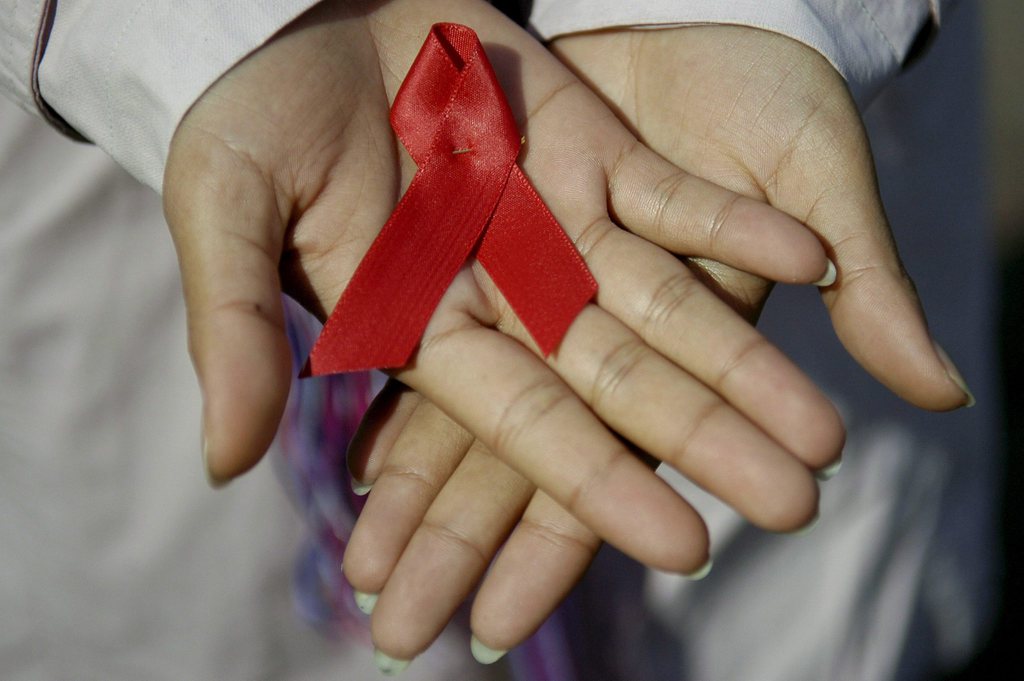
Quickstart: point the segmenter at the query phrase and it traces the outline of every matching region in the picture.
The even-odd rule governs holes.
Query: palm
[[[632,32],[560,39],[551,48],[587,82],[650,147],[694,173],[764,202],[778,200],[782,191],[793,191],[787,202],[794,214],[804,219],[822,189],[819,183],[798,183],[783,190],[776,182],[791,179],[778,172],[783,164],[800,160],[786,158],[802,134],[814,134],[827,122],[813,120],[829,98],[839,100],[831,105],[841,109],[845,89],[836,73],[822,58],[800,61],[801,69],[782,71],[780,65],[792,62],[776,50],[798,53],[807,49],[777,35],[742,29],[734,31],[718,27],[708,30],[697,29]],[[692,261],[718,285],[720,293],[751,318],[756,316],[771,289],[771,281],[707,260]]]
[[[182,263],[193,354],[205,393],[204,417],[210,468],[217,477],[228,478],[258,461],[275,432],[291,376],[279,294],[283,288],[321,316],[334,304],[415,168],[397,147],[387,121],[387,106],[432,22],[454,16],[477,27],[528,139],[523,168],[584,255],[602,288],[597,303],[584,310],[547,364],[526,348],[530,339],[479,266],[465,268],[434,314],[414,361],[397,373],[597,531],[638,557],[663,567],[697,567],[707,553],[702,528],[693,510],[630,454],[597,417],[652,454],[680,466],[768,526],[797,525],[812,513],[816,495],[806,466],[819,467],[836,456],[841,430],[832,406],[793,366],[704,290],[687,284],[687,270],[652,242],[673,250],[706,255],[796,282],[820,277],[825,260],[819,243],[789,217],[684,173],[636,142],[609,111],[542,47],[485,3],[470,0],[430,3],[395,0],[389,3],[324,3],[224,76],[194,107],[175,134],[165,176],[165,202]],[[772,468],[775,477],[748,475],[736,486],[727,463],[704,468],[679,442],[722,441],[753,470]],[[720,334],[716,342],[678,333],[696,313]],[[613,500],[616,494],[638,498],[636,515],[624,522]],[[695,542],[669,546],[657,538],[685,530]],[[788,385],[785,406],[757,396]],[[608,218],[608,208],[646,240],[620,229]],[[788,426],[810,415],[816,428],[798,431]]]
[[[898,392],[924,407],[947,408],[961,404],[964,398],[935,357],[912,290],[899,265],[878,200],[869,154],[858,116],[839,76],[818,54],[787,39],[752,29],[716,28],[590,34],[560,39],[552,48],[629,125],[639,139],[681,168],[752,198],[770,203],[814,228],[841,269],[841,280],[824,295],[842,337],[857,358]],[[420,466],[416,461],[428,456],[456,463],[472,439],[434,410],[407,394],[411,407],[398,407],[399,418],[387,418],[373,445],[360,441],[353,449],[353,470],[362,480],[378,482],[346,556],[346,572],[360,588],[401,592],[416,578],[401,566],[431,562],[419,543],[404,547],[423,516],[427,534],[464,532],[460,521],[467,508],[492,509],[497,471],[486,475],[479,470],[482,454],[476,445],[446,486],[447,473]],[[597,539],[538,494],[485,582],[474,607],[474,630],[500,648],[515,644],[535,627],[584,569],[597,544]],[[693,259],[707,281],[741,313],[754,318],[771,289],[767,280],[707,259]],[[470,539],[479,554],[493,553],[510,522],[519,516],[530,489],[519,490],[519,501],[491,518],[493,533]],[[407,479],[413,470],[442,491],[432,505]],[[439,619],[419,631],[427,641]],[[415,622],[392,623],[394,630],[414,628]],[[663,187],[668,194],[686,189],[682,184]],[[369,421],[380,426],[380,414],[373,413]],[[537,578],[537,565],[543,565],[544,581]],[[458,509],[445,516],[444,507]]]
[[[815,51],[780,35],[743,27],[691,27],[668,30],[600,33],[559,39],[552,49],[604,98],[650,147],[684,169],[747,196],[763,200],[804,222],[819,234],[840,270],[838,283],[823,293],[837,331],[852,355],[883,383],[914,404],[933,409],[948,409],[963,404],[963,396],[937,361],[915,294],[896,253],[877,192],[869,147],[854,105],[839,74]],[[748,314],[756,314],[771,288],[765,280],[709,261],[699,263],[719,285],[722,295]]]

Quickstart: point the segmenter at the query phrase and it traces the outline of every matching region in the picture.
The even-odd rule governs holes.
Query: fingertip
[[[815,477],[822,482],[827,482],[836,476],[842,468],[843,463],[843,459],[839,458],[832,463],[815,471]]]
[[[834,326],[843,344],[854,358],[875,378],[898,396],[913,405],[931,411],[948,411],[973,404],[973,397],[959,371],[942,348],[932,338],[919,301],[909,279],[899,273],[883,268],[868,268],[854,278],[840,279],[837,285],[823,292],[824,299],[829,305]]]
[[[404,549],[407,538],[404,534],[395,535],[385,533],[382,537],[381,530],[388,530],[386,515],[382,518],[378,509],[368,503],[354,526],[345,551],[343,566],[343,571],[347,580],[357,592],[379,594],[385,587]]]
[[[835,269],[818,237],[808,227],[789,215],[765,203],[744,197],[738,202],[734,212],[733,243],[728,244],[730,251],[735,251],[743,259],[736,262],[739,268],[781,283],[829,285],[835,281]]]
[[[816,528],[820,521],[820,512],[815,512],[811,519],[796,529],[790,532],[791,535],[796,536],[804,536],[811,533]]]
[[[354,590],[353,595],[354,600],[357,607],[360,611],[367,615],[372,615],[379,597],[379,594],[375,593],[370,593]]]
[[[419,395],[395,379],[389,379],[372,401],[364,414],[356,431],[349,443],[346,455],[347,466],[350,474],[353,491],[361,496],[367,494],[378,476],[383,464],[421,400]]]
[[[230,478],[224,479],[216,477],[215,472],[210,468],[209,443],[204,431],[202,439],[202,458],[203,470],[206,476],[209,486],[214,489],[221,489],[227,485],[231,480]]]
[[[219,344],[196,363],[203,387],[203,454],[206,473],[212,485],[221,487],[255,466],[272,444],[284,411],[291,381],[291,361],[286,339],[269,341],[277,347],[265,354],[258,349],[268,347],[258,344],[218,356],[219,351],[238,345],[229,342]]]
[[[819,513],[820,491],[815,477],[804,468],[803,475],[790,478],[786,490],[780,490],[773,503],[766,504],[762,514],[756,523],[765,530],[781,533],[797,533],[815,523]]]
[[[607,484],[602,484],[573,512],[601,537],[635,559],[656,570],[681,574],[691,573],[701,568],[708,560],[710,543],[707,527],[698,513],[669,485],[636,459],[630,455],[620,459],[607,472]]]
[[[493,648],[485,644],[474,634],[471,637],[470,647],[472,655],[477,662],[484,665],[489,665],[496,662],[506,655],[508,649]]]
[[[713,559],[709,557],[705,563],[696,571],[684,575],[686,578],[692,581],[699,581],[704,579],[710,574],[713,567]]]
[[[835,265],[831,259],[826,259],[827,265],[826,270],[822,277],[815,281],[813,285],[820,288],[826,288],[834,284],[837,279],[837,270]]]
[[[519,524],[509,537],[477,591],[470,614],[470,626],[475,638],[490,651],[507,651],[520,644],[538,629],[569,593],[585,572],[601,544],[597,536],[543,492],[538,492],[533,498]]]
[[[692,575],[704,569],[710,559],[710,538],[706,525],[691,507],[680,499],[682,505],[677,513],[666,513],[667,516],[676,515],[671,527],[666,525],[659,533],[650,532],[634,557],[653,569],[683,575]]]
[[[410,609],[408,603],[396,603],[396,598],[401,598],[402,594],[394,594],[390,585],[376,597],[370,623],[371,637],[378,652],[398,661],[411,661],[424,652],[441,632],[444,626],[454,614],[454,608],[433,614],[427,609]]]
[[[933,345],[939,360],[945,368],[948,379],[963,393],[961,403],[951,408],[957,408],[961,407],[968,408],[975,406],[976,400],[972,392],[960,371],[948,354],[944,349],[937,341],[933,341]]]
[[[358,496],[364,496],[368,495],[374,486],[374,482],[362,482],[358,480],[353,476],[350,475],[350,486],[354,494]]]
[[[794,452],[800,460],[815,470],[827,467],[841,459],[846,439],[846,430],[841,415],[832,402],[823,396],[809,407],[802,420],[806,425],[802,430],[800,439],[794,446]]]
[[[395,676],[401,673],[407,669],[411,663],[412,658],[403,658],[393,657],[385,653],[379,649],[375,649],[374,654],[375,663],[382,674],[386,676]]]

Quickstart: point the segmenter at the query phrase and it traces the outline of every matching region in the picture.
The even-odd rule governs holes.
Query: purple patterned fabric
[[[352,492],[345,459],[347,446],[374,393],[372,377],[365,372],[294,381],[279,435],[285,466],[278,466],[290,496],[306,523],[308,536],[299,556],[295,572],[294,595],[298,611],[305,620],[332,634],[352,636],[369,644],[369,634],[364,615],[355,607],[351,587],[342,575],[341,563],[345,547],[363,500]],[[320,325],[290,301],[286,301],[287,327],[293,354],[293,366],[301,367]]]

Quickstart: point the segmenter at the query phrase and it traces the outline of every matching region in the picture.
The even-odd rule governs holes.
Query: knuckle
[[[465,558],[472,560],[477,569],[483,569],[489,563],[490,559],[483,547],[466,534],[446,522],[433,522],[428,519],[420,526],[430,544],[443,546],[447,551],[441,550],[446,554],[454,553]]]
[[[684,193],[687,186],[690,182],[691,176],[685,173],[679,172],[666,177],[657,184],[654,194],[658,197],[652,224],[655,234],[663,236],[673,233],[671,221],[673,214],[673,209]]]
[[[420,343],[416,356],[421,360],[439,352],[447,346],[462,339],[465,334],[480,333],[481,327],[472,319],[467,317],[449,328],[432,332],[428,329]]]
[[[414,494],[431,500],[440,490],[440,485],[438,481],[432,479],[428,473],[413,466],[393,464],[389,462],[383,467],[374,484],[379,485],[386,481],[400,484],[412,490]]]
[[[587,261],[597,246],[602,243],[613,233],[616,228],[614,224],[605,216],[597,216],[592,222],[585,226],[573,240],[575,246],[582,257]]]
[[[518,530],[548,546],[558,553],[576,553],[589,556],[597,550],[600,540],[576,522],[571,526],[553,519],[524,518],[520,522]]]
[[[728,356],[719,369],[714,379],[714,385],[721,387],[725,386],[726,382],[742,367],[752,359],[758,353],[769,350],[773,347],[764,337],[756,333],[749,340]]]
[[[799,531],[813,521],[818,512],[820,491],[818,487],[809,473],[800,477],[798,483],[794,482],[784,488],[777,489],[772,499],[767,500],[762,507],[764,514],[759,524],[766,529],[779,532],[790,532]]]
[[[696,295],[700,293],[702,286],[688,270],[680,269],[662,281],[652,293],[645,306],[641,319],[642,327],[646,335],[666,326],[678,310],[687,304]]]
[[[600,507],[607,496],[607,489],[605,485],[620,479],[625,472],[621,468],[635,463],[635,458],[627,449],[617,449],[609,452],[603,461],[596,462],[581,475],[577,475],[564,498],[555,500],[570,516],[588,527],[595,528],[599,526]],[[591,506],[591,499],[596,499],[596,503]]]
[[[706,235],[706,247],[709,254],[715,254],[719,252],[719,245],[724,233],[725,227],[729,222],[739,202],[742,197],[737,194],[731,194],[715,212],[710,221]]]
[[[621,147],[615,157],[610,166],[606,172],[606,176],[608,180],[609,194],[614,199],[621,191],[620,187],[623,182],[623,174],[629,175],[628,170],[635,159],[638,152],[642,147],[641,143],[635,137],[630,136],[626,144]]]
[[[726,403],[718,399],[710,399],[695,411],[690,419],[682,425],[682,430],[678,437],[674,438],[666,460],[675,468],[681,472],[685,469],[694,450],[699,447],[700,438],[703,432],[724,409],[728,409]]]
[[[586,475],[577,479],[564,500],[559,502],[569,513],[578,518],[587,518],[586,507],[590,499],[594,497],[596,491],[601,485],[604,480],[611,479],[612,475],[612,470],[622,459],[622,455],[614,455],[602,464],[593,466]]]
[[[545,376],[525,386],[509,401],[496,421],[491,436],[492,450],[499,452],[508,452],[515,449],[523,435],[540,421],[550,415],[569,400],[571,396],[566,387],[553,377]]]
[[[234,297],[216,301],[205,311],[209,318],[239,318],[246,317],[265,325],[282,333],[285,331],[285,322],[282,310],[278,301],[263,301],[250,297]]]
[[[612,399],[620,388],[637,369],[648,355],[646,346],[635,337],[631,337],[615,346],[606,354],[601,359],[591,385],[590,396],[590,405],[597,411],[601,411],[604,405]]]

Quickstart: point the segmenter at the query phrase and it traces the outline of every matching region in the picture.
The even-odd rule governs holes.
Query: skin
[[[646,450],[686,471],[692,443],[711,441],[760,466],[765,476],[744,476],[765,498],[764,523],[781,528],[801,525],[814,515],[818,491],[804,461],[819,467],[837,458],[844,433],[836,411],[810,381],[708,290],[694,284],[688,270],[662,248],[710,257],[786,281],[807,282],[821,277],[827,266],[822,245],[798,220],[683,172],[638,142],[604,104],[537,42],[485,3],[463,0],[429,3],[395,0],[387,3],[328,3],[320,5],[224,76],[191,109],[172,140],[164,184],[165,209],[181,264],[188,316],[190,349],[204,395],[204,450],[211,479],[223,482],[254,466],[270,444],[283,408],[291,373],[280,300],[282,289],[324,318],[415,170],[387,125],[387,107],[431,23],[452,18],[475,26],[489,48],[529,143],[521,165],[590,265],[604,292],[573,324],[557,353],[544,362],[481,268],[471,263],[458,275],[435,313],[413,361],[393,374],[431,400],[511,467],[575,514],[595,533],[646,564],[673,571],[693,571],[707,560],[706,530],[694,510],[633,456],[602,419],[631,439],[638,435],[624,420],[643,414],[652,439]],[[772,405],[729,405],[747,393],[723,384],[748,372],[736,368],[737,358],[756,358],[762,388],[781,387],[787,399]],[[673,336],[681,321],[664,293],[678,290],[717,337],[674,344]],[[782,446],[756,424],[815,423]],[[624,504],[636,511],[627,519],[617,511]],[[632,232],[612,223],[608,210]]]
[[[900,263],[878,195],[868,144],[856,109],[839,74],[813,50],[779,35],[742,27],[695,27],[669,30],[601,32],[558,39],[551,48],[652,149],[685,170],[792,215],[820,235],[839,271],[838,281],[821,292],[839,336],[853,357],[896,394],[925,409],[948,410],[970,402],[955,368],[931,339],[912,283]],[[583,573],[600,544],[599,537],[544,491],[537,491],[438,407],[411,390],[393,384],[377,399],[349,453],[353,478],[374,488],[345,553],[345,574],[357,590],[380,595],[372,616],[375,643],[392,657],[409,660],[429,645],[457,607],[478,586],[470,622],[476,639],[499,653],[521,642],[541,624]],[[661,304],[657,317],[672,319],[647,338],[669,359],[677,352],[708,352],[692,373],[729,399],[810,471],[833,460],[790,439],[817,425],[805,414],[783,424],[757,415],[758,402],[786,400],[786,386],[762,380],[770,370],[758,351],[739,354],[729,340],[734,327],[714,329],[692,323],[706,308],[683,293]],[[772,487],[777,479],[765,450],[738,448],[720,433],[703,426],[704,439],[689,439],[676,467],[763,527],[776,530],[796,529],[808,516],[787,515],[780,521]],[[771,288],[766,280],[705,258],[690,261],[695,273],[738,312],[754,320]],[[645,432],[652,406],[626,399],[602,419],[647,452],[672,445]],[[614,292],[631,286],[627,276],[597,302],[634,329],[649,329],[650,320]],[[724,345],[735,353],[726,375],[703,374],[700,367],[721,362]],[[658,371],[628,370],[648,384],[660,385]],[[706,538],[677,534],[675,541],[701,543]],[[620,516],[632,516],[633,505],[621,504]]]

